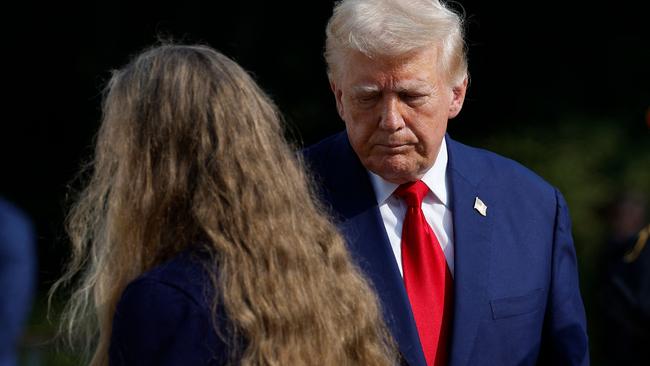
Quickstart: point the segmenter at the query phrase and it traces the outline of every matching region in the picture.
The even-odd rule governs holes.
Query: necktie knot
[[[401,185],[396,189],[395,194],[399,197],[405,201],[408,207],[413,207],[420,208],[423,200],[429,190],[425,183],[420,180],[416,181],[407,183]]]

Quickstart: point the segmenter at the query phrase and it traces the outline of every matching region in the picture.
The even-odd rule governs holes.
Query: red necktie
[[[453,288],[453,280],[441,247],[434,233],[426,221],[421,208],[422,200],[429,190],[422,180],[400,185],[394,193],[407,203],[407,212],[403,223],[401,249],[402,255],[403,277],[418,331],[422,347],[428,366],[442,366],[447,364],[447,345],[451,319]]]

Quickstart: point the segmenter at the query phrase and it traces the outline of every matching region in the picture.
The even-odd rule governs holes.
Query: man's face
[[[401,58],[369,58],[358,51],[351,51],[345,59],[338,75],[331,80],[331,86],[336,98],[338,112],[345,123],[351,145],[365,167],[388,181],[399,184],[419,179],[434,163],[446,130],[448,119],[455,117],[461,109],[467,84],[466,80],[460,85],[452,87],[438,67],[437,52],[435,47],[415,52]]]

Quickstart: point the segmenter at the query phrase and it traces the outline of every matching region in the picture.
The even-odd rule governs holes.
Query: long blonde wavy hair
[[[163,44],[143,52],[121,70],[115,71],[105,94],[102,123],[98,135],[90,180],[68,215],[67,228],[72,244],[72,256],[64,276],[54,286],[51,293],[64,284],[74,288],[63,314],[61,330],[73,344],[79,337],[92,365],[107,365],[111,326],[116,304],[127,284],[138,276],[193,244],[200,243],[213,255],[216,270],[209,274],[217,293],[212,304],[213,313],[221,301],[234,331],[246,341],[237,356],[242,365],[394,365],[394,346],[384,326],[376,297],[349,257],[342,238],[317,204],[301,161],[284,139],[281,119],[276,107],[245,71],[234,62],[209,47]]]

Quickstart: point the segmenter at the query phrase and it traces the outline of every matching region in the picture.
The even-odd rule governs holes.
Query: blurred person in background
[[[17,345],[23,331],[23,325],[30,311],[35,289],[36,262],[35,243],[35,237],[31,221],[24,212],[0,197],[0,366],[15,366],[17,362]]]
[[[78,198],[70,214],[67,228],[73,244],[73,255],[67,273],[57,287],[79,276],[60,327],[86,344],[93,365],[304,365],[394,365],[391,341],[382,321],[377,301],[367,282],[352,264],[341,236],[315,202],[302,164],[284,138],[280,115],[274,104],[243,69],[227,57],[206,46],[163,45],[144,51],[113,75],[107,88],[90,181]]]
[[[601,345],[608,365],[650,365],[650,224],[648,220],[647,199],[642,195],[629,192],[622,195],[612,202],[609,209],[610,234],[603,255],[599,294],[599,311],[603,324]]]

